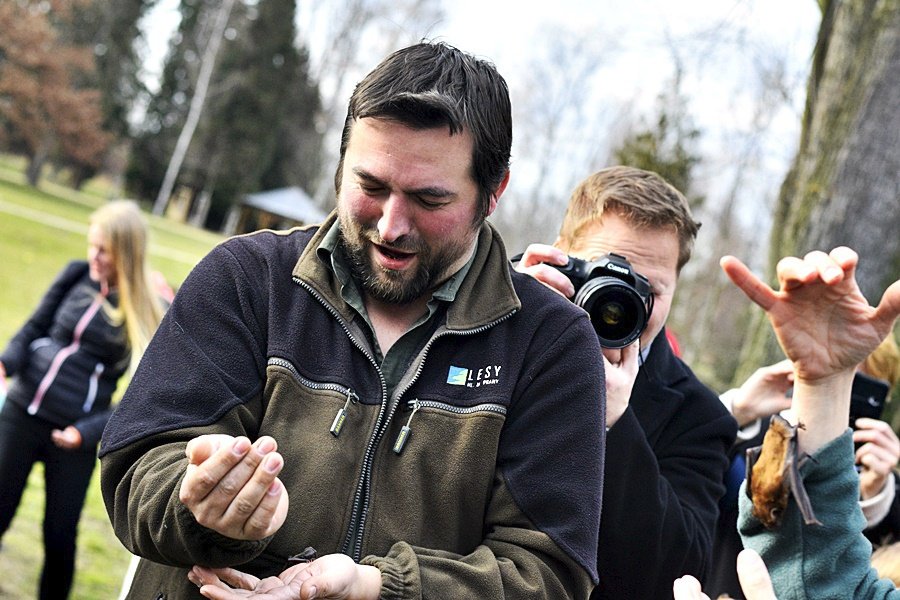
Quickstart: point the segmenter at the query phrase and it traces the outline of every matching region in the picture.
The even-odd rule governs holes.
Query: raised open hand
[[[811,382],[854,367],[862,361],[887,335],[900,312],[900,281],[888,288],[877,307],[871,307],[860,291],[854,276],[858,258],[854,250],[840,246],[829,253],[811,252],[802,259],[791,257],[782,259],[776,267],[780,290],[775,291],[757,277],[737,259],[728,255],[721,260],[721,266],[732,281],[753,301],[766,311],[778,339],[787,357],[793,361],[796,376]]]

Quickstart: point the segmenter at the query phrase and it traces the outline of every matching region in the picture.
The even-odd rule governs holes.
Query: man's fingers
[[[265,436],[256,441],[243,456],[239,462],[235,464],[222,476],[212,493],[218,496],[226,505],[234,502],[248,485],[252,489],[262,487],[256,495],[257,502],[264,491],[280,471],[280,467],[273,473],[264,469],[260,470],[260,466],[277,448],[277,444],[273,438]],[[283,462],[279,454],[278,460],[283,467]]]
[[[737,568],[740,584],[747,600],[776,600],[769,573],[761,557],[751,549],[745,549],[739,553],[737,560]]]
[[[558,270],[546,264],[541,263],[524,268],[520,267],[516,269],[531,276],[566,298],[571,298],[574,294],[574,287],[570,279]]]
[[[197,585],[214,585],[224,589],[235,588],[245,590],[252,590],[259,584],[259,579],[247,573],[242,572],[232,568],[224,568],[212,569],[198,566],[194,566],[189,573],[189,579]]]
[[[213,490],[217,489],[222,480],[248,453],[251,447],[249,440],[245,437],[239,437],[230,445],[221,448],[201,464],[197,465],[195,469],[189,469],[182,486],[180,497],[181,501],[190,506],[199,502],[207,497]]]
[[[725,256],[720,261],[720,266],[732,282],[747,295],[749,299],[767,311],[771,308],[777,298],[775,292],[755,275],[739,260],[732,256]]]
[[[530,244],[526,249],[519,263],[520,266],[529,267],[541,263],[545,263],[554,264],[562,266],[567,264],[568,260],[568,256],[561,250],[553,246],[542,244]]]
[[[241,523],[241,531],[243,539],[261,539],[272,534],[281,526],[286,509],[286,499],[284,484],[274,476],[283,466],[283,459],[276,452],[266,457],[257,472],[265,471],[264,475],[255,474],[230,504],[224,516],[226,522]],[[284,510],[280,510],[284,501]]]
[[[200,464],[206,460],[222,447],[231,444],[236,439],[232,436],[224,434],[208,434],[194,438],[187,443],[185,453],[191,464]]]
[[[879,331],[883,331],[885,337],[892,331],[894,323],[900,315],[900,279],[891,285],[884,293],[879,304],[876,308],[875,313],[875,318],[879,323]]]

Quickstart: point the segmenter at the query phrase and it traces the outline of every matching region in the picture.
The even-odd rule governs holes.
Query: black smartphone
[[[877,419],[881,417],[889,390],[889,385],[885,381],[857,372],[854,377],[851,394],[850,419],[850,427],[855,429],[855,422],[858,417],[863,417]]]

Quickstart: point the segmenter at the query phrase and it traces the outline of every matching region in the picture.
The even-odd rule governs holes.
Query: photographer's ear
[[[568,255],[570,248],[570,244],[565,241],[562,237],[557,237],[555,241],[551,244],[556,248],[562,251]]]

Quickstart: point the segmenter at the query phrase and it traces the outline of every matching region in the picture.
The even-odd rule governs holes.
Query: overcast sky
[[[599,81],[584,96],[586,110],[609,111],[616,105],[632,120],[651,114],[657,97],[672,81],[675,53],[683,66],[682,92],[689,98],[689,111],[703,134],[704,164],[696,176],[704,193],[721,194],[734,180],[721,175],[735,164],[736,144],[746,143],[745,134],[757,121],[761,92],[760,71],[772,71],[785,80],[787,96],[778,110],[766,116],[768,133],[760,138],[759,164],[744,193],[772,201],[797,144],[809,64],[821,15],[815,0],[559,0],[536,2],[515,0],[447,0],[444,7],[446,18],[432,26],[427,37],[440,39],[495,63],[514,91],[542,84],[529,78],[537,54],[547,49],[542,41],[553,35],[569,36],[606,49]],[[145,65],[151,81],[162,62],[171,32],[178,24],[178,0],[160,0],[145,22],[149,51]],[[297,27],[309,46],[314,66],[321,50],[318,39],[326,28],[308,19],[310,7],[328,6],[300,1]],[[522,183],[530,169],[518,169],[516,181]],[[382,56],[374,56],[365,70],[375,66]],[[616,116],[607,116],[614,128]],[[521,128],[514,136],[521,142]]]

